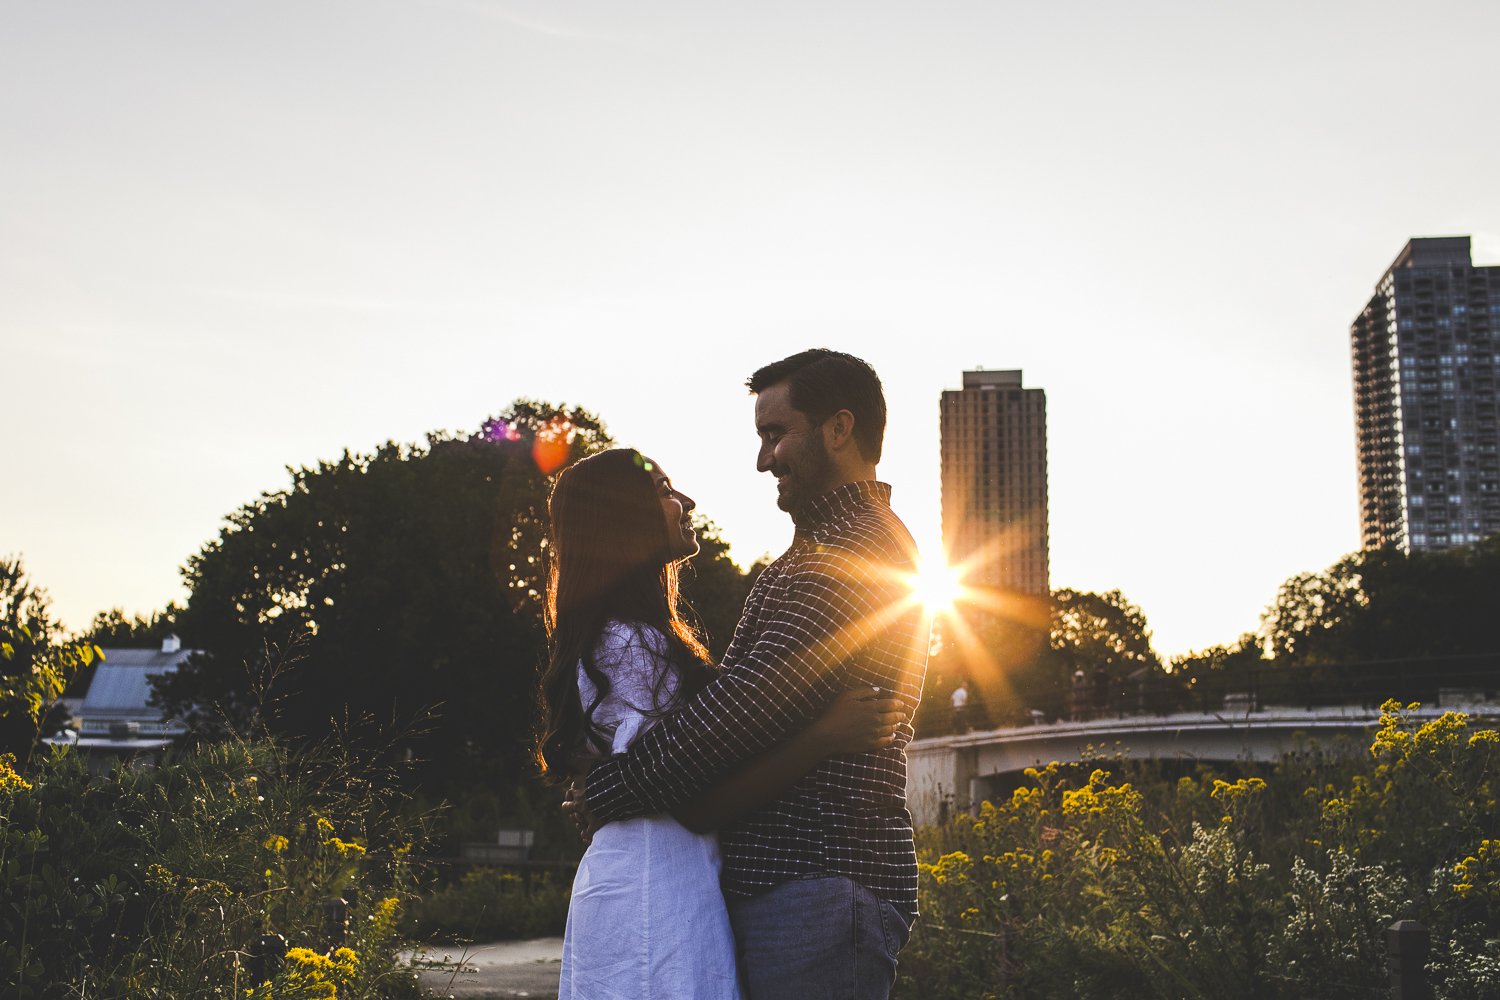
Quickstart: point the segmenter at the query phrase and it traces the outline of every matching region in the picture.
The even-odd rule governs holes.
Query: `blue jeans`
[[[908,922],[894,906],[847,877],[828,875],[789,881],[754,897],[729,897],[729,911],[737,945],[739,970],[750,1000],[886,1000],[894,982],[898,952],[909,936]]]

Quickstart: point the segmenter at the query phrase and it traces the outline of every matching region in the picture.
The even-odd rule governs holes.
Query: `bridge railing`
[[[919,736],[937,735],[964,729],[995,728],[1058,721],[1170,715],[1184,712],[1248,714],[1276,708],[1317,709],[1338,706],[1377,708],[1387,700],[1457,709],[1500,705],[1500,653],[1409,659],[1370,660],[1332,664],[1279,665],[1274,661],[1258,661],[1188,678],[1158,670],[1142,670],[1120,680],[1099,672],[1076,671],[1068,682],[989,705],[974,697],[962,712],[950,712],[938,705],[926,705],[917,722]]]

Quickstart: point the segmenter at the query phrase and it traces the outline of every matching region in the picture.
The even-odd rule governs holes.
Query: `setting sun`
[[[932,617],[951,616],[964,589],[961,570],[940,560],[929,560],[922,563],[912,581],[914,594]]]

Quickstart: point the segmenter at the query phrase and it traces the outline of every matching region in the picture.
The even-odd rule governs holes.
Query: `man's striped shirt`
[[[844,485],[816,499],[796,515],[794,543],[755,582],[717,678],[674,715],[663,720],[626,752],[593,768],[586,783],[587,804],[600,823],[671,810],[691,799],[729,770],[810,724],[844,688],[870,685],[898,695],[913,714],[920,698],[929,639],[927,621],[912,588],[916,551],[909,532],[891,510],[889,485],[868,481]],[[725,891],[748,896],[795,878],[819,874],[845,875],[915,916],[917,875],[912,826],[906,803],[906,747],[913,730],[903,724],[891,749],[827,757],[778,800],[721,830]]]

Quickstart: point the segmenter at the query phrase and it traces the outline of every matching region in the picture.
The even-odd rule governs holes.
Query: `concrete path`
[[[510,941],[469,945],[430,945],[402,957],[417,969],[420,985],[430,996],[486,1000],[493,998],[536,998],[556,1000],[563,942],[560,937],[524,941]]]

